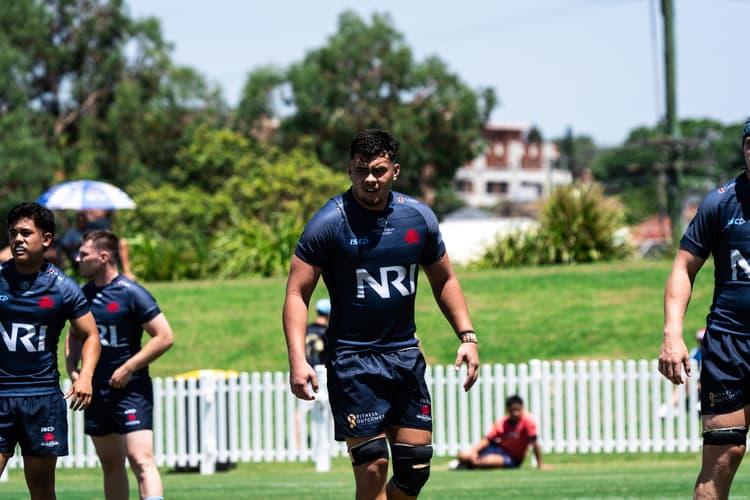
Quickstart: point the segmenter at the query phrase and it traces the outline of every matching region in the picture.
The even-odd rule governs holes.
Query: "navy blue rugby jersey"
[[[707,327],[713,331],[745,336],[750,335],[750,257],[750,183],[744,173],[722,187],[712,191],[703,200],[696,215],[689,225],[681,240],[681,247],[693,254],[705,259],[713,253],[714,265],[714,290],[713,301],[707,319]]]
[[[412,197],[396,192],[390,193],[387,208],[382,211],[370,211],[358,205],[350,190],[333,198],[308,222],[295,250],[295,255],[309,264],[323,269],[322,275],[330,296],[332,306],[328,332],[328,358],[348,353],[368,351],[386,352],[419,345],[415,335],[414,308],[419,266],[434,264],[445,254],[445,248],[434,213],[425,205]]]
[[[0,396],[30,396],[52,394],[59,391],[59,378],[57,353],[59,338],[67,320],[81,317],[89,311],[89,306],[78,284],[49,262],[45,262],[38,273],[32,275],[22,274],[16,271],[14,259],[0,265],[0,364]]]
[[[161,312],[155,299],[144,287],[119,274],[114,280],[100,289],[91,280],[83,286],[83,292],[88,300],[98,328],[102,348],[100,358],[95,370],[94,377],[108,380],[116,369],[140,350],[143,332],[142,325],[153,319]],[[132,374],[133,380],[148,375],[148,366]]]

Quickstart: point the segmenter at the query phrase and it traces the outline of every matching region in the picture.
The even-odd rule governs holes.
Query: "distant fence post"
[[[315,367],[317,374],[318,384],[320,389],[313,404],[311,417],[312,425],[312,448],[314,451],[315,463],[317,472],[328,472],[331,468],[331,453],[330,444],[333,439],[330,422],[332,420],[329,403],[327,387],[327,373],[324,365],[318,365]]]
[[[200,453],[201,457],[200,462],[200,474],[205,475],[215,474],[218,451],[216,422],[217,422],[216,390],[216,385],[215,376],[213,372],[204,369],[200,373],[200,386],[199,390],[200,412],[200,430],[201,434]]]

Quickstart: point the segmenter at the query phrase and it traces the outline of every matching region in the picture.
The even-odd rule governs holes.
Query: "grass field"
[[[655,359],[661,346],[663,288],[670,269],[670,261],[663,260],[494,270],[479,272],[458,271],[480,339],[480,354],[482,363],[520,363],[535,358],[544,360],[593,359]],[[146,284],[160,303],[175,330],[175,345],[165,356],[152,365],[152,373],[160,377],[195,369],[206,368],[248,371],[287,370],[285,342],[281,326],[281,311],[284,298],[285,277],[271,279],[161,283]],[[436,306],[426,279],[422,276],[417,298],[417,327],[428,361],[433,364],[452,364],[455,359],[456,339]],[[711,300],[712,270],[706,267],[699,275],[686,322],[686,340],[691,348],[692,333],[702,326]],[[315,293],[316,298],[326,293],[321,281]]]
[[[503,498],[536,499],[682,499],[690,497],[700,461],[698,454],[682,454],[598,455],[551,455],[545,458],[554,469],[538,471],[527,463],[519,470],[474,471],[447,471],[447,459],[435,459],[430,479],[419,498],[425,500],[490,499]],[[335,459],[331,473],[316,473],[312,463],[240,464],[237,468],[211,476],[163,470],[166,498],[172,500],[314,499],[353,499],[354,484],[351,468],[345,459]],[[57,477],[58,500],[88,500],[103,499],[100,472],[96,469],[59,469]],[[12,470],[10,482],[0,484],[0,498],[11,500],[28,498],[21,470]],[[733,485],[733,499],[750,498],[750,477],[741,466]],[[132,498],[138,498],[133,489]]]
[[[656,359],[661,343],[663,287],[670,269],[670,261],[637,261],[586,265],[512,269],[477,272],[458,271],[479,336],[482,363],[519,363],[535,358],[546,360],[590,359]],[[286,280],[282,277],[269,279],[145,284],[159,300],[175,331],[175,347],[151,366],[153,376],[167,376],[198,368],[236,369],[242,371],[287,370],[286,353],[280,318]],[[543,499],[659,498],[690,498],[700,461],[698,454],[642,454],[638,455],[552,455],[545,458],[555,469],[538,472],[527,465],[517,471],[447,471],[447,458],[435,458],[432,476],[420,499],[538,498]],[[162,471],[168,499],[352,499],[354,484],[350,466],[345,459],[336,459],[330,473],[315,473],[313,463],[240,464],[236,469],[210,476]],[[424,276],[417,297],[417,327],[430,364],[452,364],[455,358],[456,340],[434,302]],[[99,469],[58,469],[58,499],[81,500],[102,498]],[[693,331],[702,326],[712,295],[712,270],[708,266],[699,275],[686,322],[686,340],[690,344]],[[21,470],[11,470],[11,481],[0,484],[0,499],[28,498]],[[732,498],[750,498],[750,478],[741,468],[735,480]],[[326,294],[321,282],[313,299]]]

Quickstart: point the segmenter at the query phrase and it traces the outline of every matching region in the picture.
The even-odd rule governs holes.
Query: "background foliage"
[[[489,245],[474,265],[479,269],[511,266],[582,263],[620,259],[630,254],[627,241],[622,235],[618,236],[617,232],[622,226],[624,217],[621,205],[616,199],[605,197],[601,184],[577,184],[556,188],[544,203],[538,228],[530,230],[519,230],[505,236],[498,236],[494,243]]]
[[[344,173],[350,138],[363,127],[389,127],[402,142],[399,159],[403,166],[399,189],[422,198],[440,215],[461,206],[453,188],[454,171],[482,149],[482,128],[500,101],[491,88],[471,88],[437,56],[418,61],[388,13],[375,13],[365,19],[350,11],[341,12],[335,33],[287,67],[265,66],[249,70],[239,105],[230,107],[219,89],[193,68],[175,64],[157,18],[133,18],[125,0],[6,0],[0,12],[0,209],[4,213],[17,202],[37,198],[47,187],[67,179],[92,178],[118,184],[137,200],[137,210],[115,214],[115,228],[132,241],[132,258],[136,274],[145,281],[283,274],[292,242],[316,207],[348,185]],[[587,136],[553,138],[561,150],[560,165],[583,179],[591,172],[606,194],[619,194],[627,224],[657,213],[678,215],[682,205],[698,200],[710,187],[733,178],[744,163],[739,149],[740,124],[721,124],[704,118],[681,121],[682,139],[667,141],[663,122],[633,130],[624,145],[601,149]],[[508,240],[503,254],[530,254],[525,262],[556,262],[614,257],[590,242],[571,244],[555,231],[530,239]],[[0,247],[7,243],[4,218],[0,220]],[[528,139],[542,140],[542,131],[534,127]],[[518,258],[496,258],[494,266]],[[62,214],[61,228],[72,214]]]

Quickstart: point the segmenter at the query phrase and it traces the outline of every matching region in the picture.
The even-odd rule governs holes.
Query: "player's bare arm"
[[[65,395],[65,399],[70,399],[70,408],[74,410],[82,410],[90,405],[93,392],[92,381],[93,374],[101,352],[101,346],[97,327],[92,313],[88,312],[81,317],[70,320],[71,326],[69,333],[75,336],[81,340],[81,349],[80,354],[81,366],[76,379],[69,390]]]
[[[72,331],[74,328],[71,324],[68,333],[66,336],[64,350],[66,366],[66,370],[72,382],[75,382],[79,375],[79,363],[81,358],[82,340]]]
[[[683,338],[683,323],[692,292],[693,285],[696,275],[706,260],[692,254],[684,249],[680,249],[675,258],[664,292],[664,337],[659,359],[659,370],[661,374],[675,384],[683,384],[682,369],[690,377],[689,353]]]
[[[149,365],[167,351],[173,345],[174,337],[171,327],[166,317],[163,313],[159,313],[157,316],[142,325],[144,329],[151,337],[145,345],[134,355],[114,371],[109,382],[112,387],[117,388],[125,388],[130,381],[133,373]]]
[[[455,365],[457,369],[465,362],[467,366],[467,376],[463,384],[464,390],[468,391],[474,384],[478,378],[479,368],[479,360],[477,338],[470,317],[467,304],[461,286],[446,253],[440,260],[423,268],[430,282],[434,297],[442,312],[461,340],[457,353]]]
[[[309,400],[314,399],[314,395],[309,391],[308,384],[312,387],[314,393],[318,392],[318,383],[315,371],[308,363],[305,356],[305,337],[308,314],[309,301],[322,270],[306,263],[295,255],[292,259],[287,284],[285,300],[283,308],[283,325],[287,346],[290,370],[290,387],[293,394],[300,399]]]

